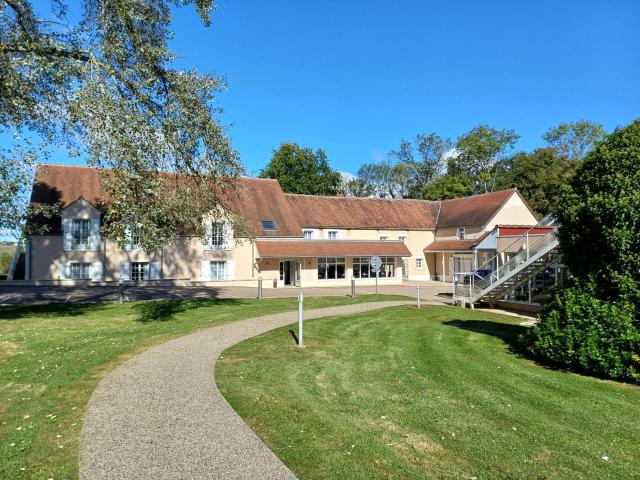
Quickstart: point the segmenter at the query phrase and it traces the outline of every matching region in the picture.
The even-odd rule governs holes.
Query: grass
[[[16,247],[15,245],[4,244],[0,244],[0,275],[7,275]]]
[[[259,299],[138,302],[123,304],[66,304],[0,307],[0,479],[56,479],[77,478],[79,438],[85,406],[98,381],[115,366],[134,354],[155,343],[200,329],[250,317],[297,309],[297,300],[290,298]],[[371,295],[353,298],[345,297],[306,298],[304,305],[308,309],[374,300]],[[379,295],[375,300],[401,299],[405,298]]]
[[[357,478],[430,479],[495,479],[640,478],[640,387],[544,368],[518,355],[517,336],[526,329],[517,323],[522,319],[457,308],[430,306],[419,311],[409,306],[391,308],[359,315],[311,321],[306,324],[304,350],[294,346],[287,326],[251,339],[226,350],[216,365],[216,381],[229,402],[277,455],[302,479]]]

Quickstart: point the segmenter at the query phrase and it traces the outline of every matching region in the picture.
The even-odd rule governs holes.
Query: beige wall
[[[507,201],[489,223],[487,226],[487,230],[492,230],[495,226],[500,224],[505,225],[535,225],[538,223],[535,217],[518,194],[514,193]]]
[[[457,240],[457,227],[446,227],[437,229],[435,236],[436,240]],[[472,239],[479,238],[486,230],[484,227],[474,226],[465,226],[465,239]]]

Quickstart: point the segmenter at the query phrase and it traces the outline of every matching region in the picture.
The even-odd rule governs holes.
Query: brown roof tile
[[[448,252],[469,251],[473,250],[473,248],[478,242],[478,240],[442,240],[433,242],[427,246],[424,250],[426,252]]]
[[[231,210],[243,216],[252,228],[256,236],[301,237],[302,231],[288,202],[277,181],[266,179],[239,178],[238,182],[239,188],[232,193],[228,193],[223,201]],[[96,207],[103,205],[108,199],[101,182],[99,169],[89,167],[51,165],[39,165],[36,174],[36,182],[33,188],[31,201],[45,203],[61,202],[63,208],[71,204],[81,196]],[[263,230],[260,220],[274,220],[277,230]],[[59,220],[51,219],[52,233],[59,233]]]
[[[259,258],[324,257],[328,256],[339,257],[370,256],[376,255],[410,257],[411,253],[403,242],[397,241],[341,241],[337,240],[319,241],[312,240],[306,241],[288,241],[267,240],[256,242]]]
[[[323,228],[334,227],[338,228],[391,229],[434,229],[437,215],[438,202],[419,200],[379,199],[351,197],[339,197],[287,194],[286,196],[301,226]]]
[[[501,191],[443,201],[437,224],[438,228],[464,226],[482,226],[486,225],[500,208],[517,189],[510,189]]]

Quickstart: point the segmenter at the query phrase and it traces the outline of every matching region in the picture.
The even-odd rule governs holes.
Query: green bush
[[[528,350],[542,361],[574,370],[591,373],[600,376],[640,383],[640,329],[636,318],[637,312],[634,304],[625,300],[613,301],[601,300],[596,297],[596,289],[592,281],[584,283],[575,282],[572,286],[556,292],[539,317],[539,322],[524,338]]]

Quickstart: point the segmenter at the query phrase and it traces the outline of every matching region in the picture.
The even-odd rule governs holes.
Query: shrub
[[[636,317],[637,312],[634,304],[625,300],[609,301],[596,298],[594,282],[589,281],[585,283],[575,282],[572,286],[556,292],[539,317],[539,322],[524,338],[528,350],[538,358],[544,362],[575,370],[626,381],[640,382],[640,330]]]

